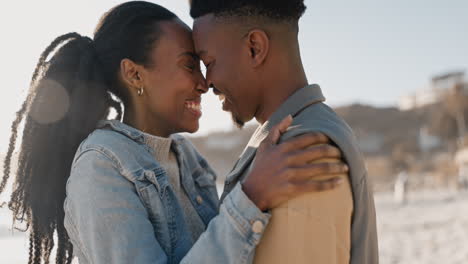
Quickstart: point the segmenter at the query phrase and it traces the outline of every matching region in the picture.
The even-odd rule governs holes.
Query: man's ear
[[[120,69],[121,77],[123,81],[126,85],[132,89],[138,89],[143,86],[143,80],[142,80],[140,71],[142,70],[142,66],[137,64],[131,60],[126,58],[121,61],[120,65]]]
[[[246,37],[247,45],[249,49],[249,54],[252,60],[251,60],[254,67],[257,67],[263,64],[268,54],[269,50],[270,39],[265,31],[256,29],[250,31]]]

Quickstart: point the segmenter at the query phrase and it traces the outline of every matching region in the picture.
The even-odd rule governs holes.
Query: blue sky
[[[390,1],[376,0],[344,1],[330,0],[326,1],[306,0],[307,10],[300,22],[300,42],[304,65],[310,82],[321,84],[330,105],[335,106],[355,102],[360,102],[384,106],[395,105],[399,97],[426,85],[432,75],[451,70],[468,69],[468,1],[458,0],[437,1],[433,0],[396,0]],[[3,3],[0,12],[0,30],[2,37],[0,48],[2,87],[0,95],[0,152],[4,151],[13,114],[24,97],[32,71],[41,51],[58,35],[74,31],[90,36],[99,17],[111,7],[121,2],[112,0],[100,1],[87,0],[75,1],[10,1]],[[204,98],[204,115],[201,120],[201,130],[197,134],[204,134],[210,131],[232,129],[230,117],[220,109],[220,104],[214,96],[209,95]],[[188,0],[160,0],[155,2],[167,7],[181,17],[190,26],[192,22],[188,14]]]
[[[304,61],[310,81],[316,81],[322,85],[331,104],[340,104],[358,101],[380,105],[394,104],[399,97],[426,84],[431,76],[448,70],[459,69],[468,69],[468,1],[423,1],[415,0],[403,1],[399,0],[389,1],[306,1],[308,9],[301,22],[302,33],[300,37]]]

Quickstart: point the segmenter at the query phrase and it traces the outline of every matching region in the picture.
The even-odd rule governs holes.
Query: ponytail
[[[92,40],[75,33],[69,33],[54,40],[42,54],[34,71],[29,92],[12,125],[12,132],[7,154],[4,161],[3,178],[0,184],[0,194],[4,190],[12,168],[16,161],[12,159],[15,150],[19,124],[25,122],[17,164],[16,180],[8,207],[13,213],[14,221],[26,222],[26,229],[30,229],[30,250],[29,263],[39,263],[43,260],[48,261],[54,242],[53,235],[56,230],[58,239],[57,256],[57,263],[71,263],[72,255],[72,248],[63,224],[64,215],[63,206],[65,195],[65,185],[70,173],[72,160],[79,144],[95,127],[99,120],[105,118],[110,107],[115,107],[121,115],[121,109],[108,93],[93,48]],[[48,56],[56,50],[55,54],[47,61]]]

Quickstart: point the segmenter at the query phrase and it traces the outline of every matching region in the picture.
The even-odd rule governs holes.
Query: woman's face
[[[150,122],[146,127],[154,127],[163,136],[167,136],[174,133],[183,132],[187,132],[192,133],[197,131],[199,127],[199,119],[201,116],[201,95],[207,91],[206,82],[200,70],[200,62],[194,51],[194,47],[190,28],[178,19],[160,23],[161,35],[151,53],[151,61],[153,65],[149,67],[145,67],[140,74],[143,82],[144,92],[138,99],[143,101],[145,108],[146,122]]]

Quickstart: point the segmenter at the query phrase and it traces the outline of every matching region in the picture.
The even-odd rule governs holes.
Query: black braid
[[[34,236],[32,232],[31,232],[29,236],[29,245],[28,264],[32,264],[33,262],[33,251],[34,249],[33,244],[34,246],[33,240]]]
[[[41,237],[38,233],[39,232],[34,232],[33,236],[33,240],[32,240],[34,252],[33,253],[33,263],[41,263],[41,246],[40,242],[41,240],[40,236]]]
[[[15,120],[13,122],[11,127],[12,131],[12,137],[11,135],[7,153],[4,164],[4,176],[0,185],[0,193],[2,193],[5,187],[9,177],[11,168],[11,160],[15,147],[17,137],[17,133],[18,127],[21,122],[34,94],[32,90],[28,95],[26,99],[23,103],[19,111],[17,111]],[[70,33],[61,36],[55,39],[42,53],[36,66],[31,79],[31,86],[33,86],[37,79],[38,75],[40,75],[46,66],[46,60],[49,55],[53,51],[62,43],[72,38],[77,38],[81,36],[76,33]]]

